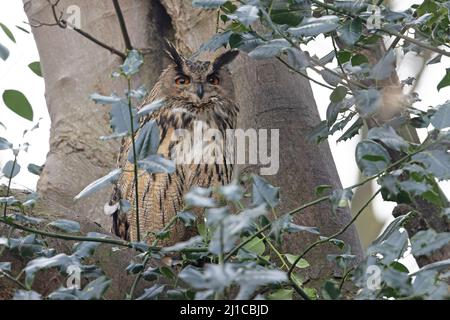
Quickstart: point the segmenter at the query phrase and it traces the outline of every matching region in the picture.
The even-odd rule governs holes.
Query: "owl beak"
[[[202,99],[204,95],[204,89],[203,84],[198,84],[197,87],[197,92],[196,90],[197,96],[201,99]]]

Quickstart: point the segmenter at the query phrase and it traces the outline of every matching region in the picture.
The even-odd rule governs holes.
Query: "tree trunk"
[[[118,144],[114,142],[104,143],[97,138],[109,134],[107,108],[96,105],[87,97],[94,91],[107,95],[113,91],[122,94],[126,83],[111,79],[110,74],[121,63],[120,59],[72,31],[53,27],[32,28],[39,50],[46,85],[48,109],[52,120],[50,152],[38,188],[50,210],[72,218],[79,215],[109,228],[110,222],[102,213],[102,209],[109,196],[108,191],[100,192],[86,201],[74,204],[73,197],[89,183],[107,173],[114,167]],[[281,203],[279,214],[283,213],[315,198],[314,189],[319,184],[329,184],[337,188],[341,187],[331,153],[327,144],[318,146],[307,141],[306,136],[319,121],[319,117],[309,82],[290,72],[275,60],[255,61],[243,55],[231,67],[236,93],[236,98],[240,105],[239,127],[244,128],[280,129],[280,169],[277,175],[268,177],[271,183],[281,187]],[[164,9],[158,1],[135,0],[121,2],[131,39],[135,47],[148,49],[144,67],[140,74],[140,81],[150,88],[166,63],[161,52],[163,39],[172,36],[174,29],[176,41],[186,53],[193,52],[215,32],[216,13],[196,10],[191,7],[192,1],[161,0]],[[94,2],[83,0],[61,0],[60,8],[75,4],[81,8],[81,28],[122,51],[123,43],[117,18],[109,1]],[[322,235],[329,235],[338,230],[352,217],[348,211],[342,211],[334,216],[328,203],[311,208],[294,219],[297,224],[319,227]],[[334,275],[335,267],[327,261],[326,255],[338,250],[329,246],[322,246],[312,251],[307,258],[311,264],[307,275],[313,282]],[[53,20],[47,0],[24,0],[27,13],[30,19],[46,22]],[[297,254],[318,237],[303,233],[289,235],[284,247],[287,252]],[[356,231],[353,226],[341,237],[358,257],[363,256]],[[254,167],[245,171],[255,171]]]

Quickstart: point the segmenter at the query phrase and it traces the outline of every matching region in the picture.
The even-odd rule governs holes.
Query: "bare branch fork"
[[[60,11],[58,15],[58,6],[60,0],[58,0],[54,3],[50,0],[46,0],[50,4],[55,22],[51,23],[44,23],[33,19],[33,23],[30,23],[31,26],[36,28],[44,26],[57,26],[63,29],[67,29],[67,26],[71,28],[76,32],[92,42],[120,57],[124,60],[126,59],[126,54],[115,48],[103,42],[90,34],[71,24],[63,18],[64,12]]]

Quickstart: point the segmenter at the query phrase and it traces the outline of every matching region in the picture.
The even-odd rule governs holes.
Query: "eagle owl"
[[[160,140],[157,152],[170,160],[174,151],[182,144],[172,137],[180,128],[191,133],[194,129],[194,124],[200,122],[207,128],[218,130],[225,136],[226,130],[235,128],[237,115],[239,110],[234,100],[234,92],[231,76],[226,67],[237,55],[239,51],[227,51],[211,61],[200,61],[186,58],[169,43],[167,53],[172,63],[163,72],[142,106],[163,98],[164,106],[140,121],[140,128],[136,134],[136,140],[139,136],[140,130],[148,121],[154,120],[159,128]],[[183,195],[194,187],[210,188],[231,182],[232,164],[223,159],[214,163],[176,163],[174,173],[149,173],[139,169],[138,180],[138,192],[139,220],[141,240],[149,243],[155,239],[154,234],[164,228],[174,216],[184,208]],[[136,202],[134,175],[133,173],[134,165],[127,160],[127,155],[132,145],[131,138],[127,138],[123,143],[118,161],[123,173],[117,181],[110,205],[127,199],[133,207],[126,213],[118,209],[113,215],[113,233],[126,240],[137,241],[136,211],[134,207]],[[186,228],[179,220],[171,229],[171,238],[164,243],[171,244],[185,240],[194,234],[194,229]]]

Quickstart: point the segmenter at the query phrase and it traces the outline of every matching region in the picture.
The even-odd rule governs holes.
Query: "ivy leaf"
[[[142,160],[139,160],[138,163],[139,168],[143,169],[150,173],[167,173],[171,174],[176,171],[175,170],[175,161],[167,159],[163,156],[158,154],[156,155],[151,155]]]
[[[198,51],[194,56],[198,55],[198,53],[206,51],[209,51],[213,52],[226,45],[230,40],[230,38],[233,33],[231,30],[220,33],[217,33],[206,42],[201,45]]]
[[[203,243],[203,238],[200,236],[196,236],[186,241],[177,243],[172,246],[163,248],[161,252],[179,252],[187,248],[192,248],[200,246],[198,245]]]
[[[71,265],[76,265],[80,264],[72,257],[65,254],[60,254],[49,258],[43,257],[32,260],[27,265],[24,269],[25,275],[25,284],[27,288],[31,288],[36,273],[41,270],[45,270],[51,268],[58,268],[63,272]]]
[[[366,176],[372,176],[377,174],[387,168],[391,161],[389,154],[381,145],[373,141],[367,140],[363,140],[357,145],[356,152],[356,161],[358,166],[362,173]]]
[[[363,125],[364,123],[362,119],[363,118],[358,118],[344,133],[337,141],[338,142],[345,141],[351,139],[358,134],[360,129]]]
[[[437,129],[441,130],[450,127],[450,101],[449,101],[443,105],[440,105],[435,113],[431,118],[431,122],[433,126]]]
[[[32,72],[33,71],[37,76],[41,77],[43,76],[42,73],[41,66],[40,62],[33,62],[28,65],[28,66]]]
[[[145,160],[152,155],[156,155],[158,148],[160,140],[160,133],[159,128],[155,120],[147,122],[139,131],[135,142],[136,150],[137,161]],[[128,161],[133,163],[135,162],[133,150],[131,147],[128,156]]]
[[[113,103],[112,102],[112,106],[110,114],[111,122],[111,126],[116,134],[122,134],[126,132],[131,132],[131,125],[129,109],[128,102],[122,99],[117,102]],[[133,121],[133,127],[135,131],[139,128],[138,118],[136,115],[136,109],[132,107]]]
[[[216,207],[216,203],[214,199],[210,197],[211,195],[211,190],[197,187],[195,187],[183,197],[187,205],[196,207],[205,208],[211,208]]]
[[[252,175],[253,183],[253,198],[252,205],[257,206],[261,204],[267,204],[271,208],[275,208],[278,204],[280,200],[279,193],[279,188],[275,187],[270,184],[264,179],[256,175]]]
[[[10,149],[14,146],[9,141],[4,138],[0,137],[0,150],[5,150]]]
[[[107,96],[101,95],[97,93],[94,93],[90,95],[90,99],[94,101],[95,103],[109,105],[109,104],[113,104],[119,102],[120,102],[121,98],[118,96],[114,94],[110,96]]]
[[[122,169],[116,169],[105,176],[95,181],[89,185],[74,198],[74,200],[78,200],[82,198],[90,195],[104,188],[118,179],[122,172]]]
[[[333,15],[329,15],[327,16],[323,16],[319,18],[315,18],[313,17],[309,18],[305,18],[300,26],[295,28],[289,28],[288,31],[291,34],[296,37],[312,36],[316,36],[320,34],[335,31],[338,26],[339,18]]]
[[[376,245],[386,240],[395,232],[400,229],[410,216],[412,214],[408,214],[397,217],[393,220],[386,228],[380,236],[374,241],[372,245]]]
[[[12,264],[9,262],[0,262],[0,271],[9,272],[11,272],[12,268],[11,269]]]
[[[255,254],[259,256],[262,256],[264,253],[266,249],[265,245],[263,240],[257,237],[256,237],[252,239],[242,248],[244,249]],[[249,238],[243,238],[242,241],[245,241]]]
[[[433,175],[438,179],[443,180],[450,179],[450,156],[447,152],[440,150],[431,150],[427,151],[424,151],[417,154],[412,157],[413,160],[424,164],[426,172]]]
[[[218,8],[227,2],[227,0],[193,0],[192,2],[192,6],[195,8],[211,9],[215,9]]]
[[[300,71],[305,70],[306,67],[310,66],[311,62],[310,63],[310,58],[308,54],[295,48],[290,47],[286,49],[287,57],[287,61],[289,65],[295,69]]]
[[[183,211],[178,213],[177,212],[177,217],[183,222],[186,227],[190,227],[194,225],[195,222],[197,217],[191,212],[187,211]]]
[[[99,242],[88,241],[84,241],[80,243],[77,243],[74,247],[73,257],[75,257],[78,259],[85,259],[89,257],[94,253],[96,249],[100,244]],[[96,238],[101,239],[108,238],[108,236],[100,233],[94,232],[89,232],[86,236],[89,238]]]
[[[146,289],[144,289],[144,294],[137,298],[137,300],[154,300],[164,291],[165,285],[162,285],[156,284],[150,288]]]
[[[5,61],[7,60],[10,54],[9,49],[4,46],[0,43],[0,58]]]
[[[445,87],[450,86],[450,68],[447,68],[446,71],[446,73],[444,77],[440,82],[437,87],[438,91]]]
[[[129,77],[139,72],[139,68],[141,67],[144,62],[144,60],[143,56],[139,51],[135,50],[130,50],[125,61],[121,68],[122,73],[127,77]]]
[[[378,140],[384,143],[388,147],[398,151],[406,151],[410,145],[406,142],[403,138],[397,134],[393,128],[389,126],[384,126],[382,127],[376,127],[371,129],[368,134],[368,139],[374,140]]]
[[[3,100],[6,106],[12,111],[18,115],[30,121],[33,121],[33,111],[31,106],[28,100],[22,92],[15,90],[5,90],[3,94]]]
[[[243,196],[243,192],[242,189],[237,183],[233,182],[233,183],[223,186],[219,188],[219,193],[228,201],[232,201],[236,202],[241,200]]]
[[[268,42],[258,47],[249,53],[249,56],[255,59],[265,59],[270,58],[276,56],[278,56],[282,51],[291,46],[287,40],[283,39],[276,39]]]
[[[411,239],[412,247],[412,254],[417,257],[419,256],[428,255],[437,250],[450,243],[450,232],[436,233],[433,229],[429,229],[424,231],[420,231],[414,235]]]
[[[372,68],[371,73],[371,78],[377,80],[383,80],[388,78],[393,72],[395,68],[396,64],[396,59],[395,54],[393,50],[391,50],[382,58],[381,58],[379,62]]]
[[[370,89],[366,90],[357,90],[355,98],[356,108],[360,114],[361,118],[366,118],[371,116],[376,113],[379,109],[382,102],[381,94],[378,90],[374,89]]]
[[[339,37],[345,44],[349,46],[353,46],[358,40],[361,37],[362,33],[362,23],[361,19],[357,18],[356,19],[352,19],[346,22],[342,27],[338,28],[338,33]]]
[[[15,163],[14,165],[14,161],[8,161],[4,166],[2,172],[6,178],[11,179],[15,177],[19,174],[21,167],[18,163]]]
[[[332,209],[334,213],[339,208],[345,208],[349,206],[349,203],[353,197],[353,191],[350,189],[339,189],[337,190],[333,190],[330,197],[330,201],[332,204]]]
[[[238,20],[244,25],[247,27],[249,26],[259,18],[259,10],[256,6],[252,5],[244,5],[240,7],[232,14],[227,16],[231,19],[235,19]]]
[[[27,168],[30,173],[40,176],[43,170],[44,166],[40,166],[33,164],[29,164]]]
[[[293,300],[293,289],[280,289],[274,292],[273,292],[267,296],[267,299],[272,300]]]
[[[8,37],[9,39],[15,43],[16,43],[16,42],[15,38],[13,34],[10,30],[10,29],[6,27],[3,23],[0,23],[0,27]]]
[[[165,104],[163,99],[159,99],[146,105],[139,109],[139,110],[137,113],[138,116],[142,116],[150,114],[158,110],[164,106],[164,104]]]
[[[33,301],[42,300],[42,296],[38,293],[34,291],[18,290],[17,290],[14,295],[13,300],[20,300]]]
[[[301,258],[297,263],[295,266],[296,267],[302,269],[307,268],[310,266],[309,262],[305,259]],[[285,256],[288,262],[292,265],[296,262],[295,261],[300,257],[295,255],[290,254],[286,254],[283,256]]]
[[[330,96],[330,101],[334,103],[338,103],[342,101],[346,96],[348,91],[346,90],[348,89],[342,86],[337,86],[339,87],[336,87]]]
[[[51,226],[67,233],[76,233],[80,232],[80,225],[78,222],[64,219],[59,219],[48,224]]]

